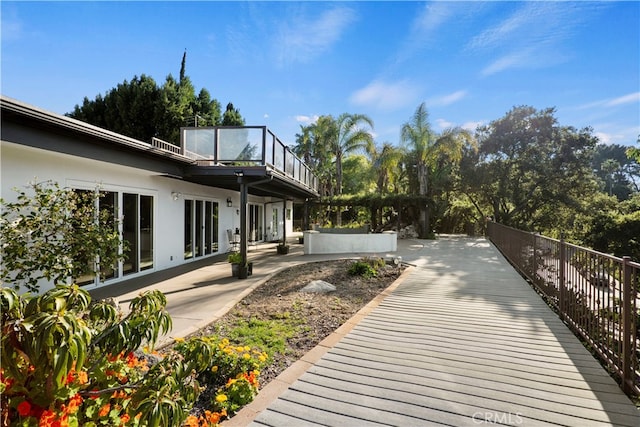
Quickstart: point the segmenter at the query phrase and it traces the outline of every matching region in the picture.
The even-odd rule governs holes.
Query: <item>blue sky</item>
[[[426,102],[433,128],[439,131],[454,125],[470,129],[502,117],[514,106],[529,105],[539,109],[555,106],[560,124],[580,128],[590,125],[603,143],[634,144],[640,132],[640,2],[497,1],[491,2],[438,1],[434,2],[294,2],[1,2],[1,94],[59,113],[68,112],[86,96],[91,99],[136,75],[147,74],[161,84],[169,73],[178,77],[182,55],[187,48],[187,71],[197,91],[205,86],[223,106],[232,101],[250,125],[268,125],[285,143],[294,144],[301,125],[308,125],[320,114],[363,113],[373,118],[376,141],[398,143],[401,125],[409,120],[419,103]]]

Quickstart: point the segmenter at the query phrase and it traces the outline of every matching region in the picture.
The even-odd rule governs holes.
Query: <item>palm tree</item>
[[[358,114],[342,113],[335,122],[335,127],[336,135],[332,138],[331,142],[335,158],[336,178],[336,186],[337,194],[342,194],[342,162],[345,155],[349,153],[360,149],[364,149],[368,152],[373,151],[374,146],[372,132],[365,127],[373,128],[373,120],[364,114]]]
[[[433,196],[434,190],[430,181],[430,177],[439,176],[448,168],[460,162],[466,146],[475,146],[475,141],[469,132],[460,128],[447,129],[440,135],[434,133],[428,120],[428,112],[424,102],[417,108],[410,122],[404,124],[401,131],[401,142],[410,144],[417,173],[418,191],[419,196]],[[430,225],[429,208],[426,204],[420,207],[419,230],[420,237],[426,238],[431,236]]]
[[[376,184],[380,194],[388,194],[391,190],[392,183],[394,184],[394,188],[397,190],[398,185],[397,181],[399,178],[399,165],[404,156],[404,151],[400,148],[394,146],[388,142],[385,142],[379,150],[375,149],[371,156],[373,166],[376,173]]]
[[[296,146],[292,150],[295,154],[303,160],[306,165],[312,168],[314,166],[313,161],[314,163],[313,141],[311,135],[311,126],[306,126],[300,125],[301,133],[296,134]]]

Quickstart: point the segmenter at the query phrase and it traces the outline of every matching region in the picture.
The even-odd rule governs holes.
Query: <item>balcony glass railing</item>
[[[243,127],[194,127],[181,129],[181,149],[184,156],[199,161],[207,161],[215,165],[244,166],[268,166],[302,184],[309,188],[317,191],[317,179],[306,164],[302,161],[265,126],[245,126]]]

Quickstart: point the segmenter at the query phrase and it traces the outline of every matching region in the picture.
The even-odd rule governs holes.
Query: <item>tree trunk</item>
[[[433,237],[430,229],[430,211],[428,205],[421,205],[419,208],[419,234],[420,238],[424,239],[428,239]]]

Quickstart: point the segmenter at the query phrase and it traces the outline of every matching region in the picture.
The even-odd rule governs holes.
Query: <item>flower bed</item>
[[[165,310],[166,302],[164,295],[157,291],[145,293],[131,301],[129,314],[123,317],[114,307],[105,302],[91,303],[87,293],[76,286],[59,286],[38,297],[20,296],[10,289],[0,287],[0,305],[2,316],[2,332],[0,370],[1,426],[181,426],[212,426],[231,415],[254,398],[259,386],[259,370],[266,361],[266,354],[259,349],[229,344],[228,340],[208,337],[183,340],[166,352],[158,353],[152,350],[159,333],[167,333],[172,323]],[[209,408],[198,414],[189,414],[203,388],[202,383],[216,389]],[[149,346],[139,350],[145,341]]]

